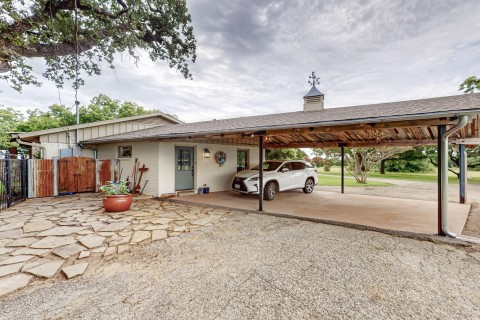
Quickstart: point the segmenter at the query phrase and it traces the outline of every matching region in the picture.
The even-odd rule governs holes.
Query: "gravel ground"
[[[82,277],[72,281],[46,282],[8,296],[0,301],[0,318],[5,319],[228,319],[306,319],[310,318],[349,319],[467,319],[480,318],[480,249],[476,247],[456,247],[444,244],[394,237],[389,235],[334,226],[254,214],[230,213],[225,222],[174,238],[138,247],[130,252],[116,256],[108,261],[100,261]]]

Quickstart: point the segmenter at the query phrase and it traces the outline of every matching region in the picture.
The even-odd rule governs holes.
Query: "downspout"
[[[29,142],[24,141],[17,137],[15,141],[21,145],[24,145],[33,147],[37,147],[40,148],[41,152],[40,156],[41,156],[42,160],[43,159],[45,155],[45,146],[42,145],[37,143]],[[43,149],[43,153],[42,151]]]
[[[84,146],[83,144],[79,143],[78,142],[78,146],[82,149],[93,150],[94,156],[95,161],[97,158],[97,150],[96,148]]]
[[[442,187],[441,212],[442,222],[441,226],[442,230],[447,236],[455,238],[458,236],[448,229],[448,140],[449,136],[466,125],[468,120],[468,116],[461,115],[456,125],[448,130],[442,135],[441,140],[441,183]]]

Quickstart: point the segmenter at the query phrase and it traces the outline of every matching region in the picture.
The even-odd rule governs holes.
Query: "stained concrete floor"
[[[315,218],[369,226],[378,228],[403,231],[426,234],[437,234],[437,201],[404,199],[354,194],[342,194],[334,192],[320,191],[315,191],[311,194],[305,194],[300,190],[279,193],[273,201],[264,201],[264,210],[268,212],[302,217]],[[181,197],[182,200],[194,203],[206,204],[253,211],[258,210],[258,195],[245,195],[229,191],[199,195]],[[470,210],[470,204],[449,203],[449,226],[451,231],[461,235]]]

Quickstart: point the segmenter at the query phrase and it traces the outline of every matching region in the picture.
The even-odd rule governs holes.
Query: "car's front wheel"
[[[276,183],[272,182],[268,182],[265,187],[264,190],[264,199],[270,201],[274,199],[277,191],[277,188]]]
[[[303,189],[303,192],[309,194],[313,192],[314,188],[314,180],[312,178],[308,178],[305,183],[305,185]]]

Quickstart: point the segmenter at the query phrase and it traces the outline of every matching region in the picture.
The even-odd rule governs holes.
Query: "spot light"
[[[210,150],[207,148],[205,148],[204,151],[204,158],[210,158]]]

